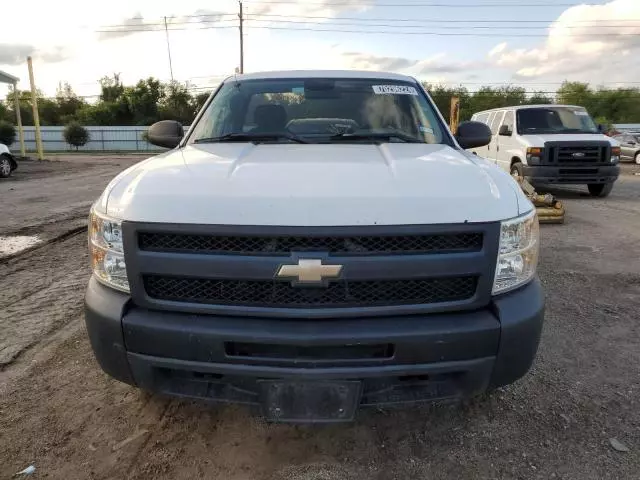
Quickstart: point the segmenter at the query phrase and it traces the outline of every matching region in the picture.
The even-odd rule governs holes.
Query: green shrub
[[[16,134],[16,130],[15,126],[8,122],[0,121],[0,143],[10,146],[15,140]]]
[[[76,147],[76,151],[80,146],[84,145],[89,141],[90,137],[88,130],[78,123],[76,122],[71,122],[65,127],[64,132],[64,137],[67,143],[71,145]]]

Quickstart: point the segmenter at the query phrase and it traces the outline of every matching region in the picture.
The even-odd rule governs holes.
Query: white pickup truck
[[[0,178],[6,178],[10,176],[13,171],[17,168],[17,163],[15,159],[12,155],[9,149],[6,145],[0,143]]]
[[[477,122],[463,122],[454,138],[425,90],[415,79],[396,74],[344,71],[293,71],[239,75],[227,78],[211,96],[186,134],[176,121],[162,121],[149,128],[149,141],[172,149],[129,168],[112,180],[92,207],[89,234],[93,274],[86,292],[86,323],[93,350],[102,368],[115,378],[147,390],[172,395],[256,406],[271,421],[333,422],[351,420],[359,407],[460,398],[513,382],[528,371],[536,354],[544,316],[544,295],[536,273],[539,240],[536,211],[509,174],[464,149],[487,145],[492,134],[487,126]]]

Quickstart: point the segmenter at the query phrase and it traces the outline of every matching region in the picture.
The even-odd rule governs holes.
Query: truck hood
[[[545,142],[550,141],[608,141],[613,146],[619,146],[618,142],[612,138],[602,134],[542,134],[538,135],[521,135],[520,137],[528,146],[537,147],[543,147]]]
[[[426,224],[496,221],[517,216],[532,208],[515,182],[506,174],[482,159],[445,145],[407,144],[370,145],[366,144],[275,144],[215,143],[188,146],[151,158],[124,171],[110,183],[96,207],[112,217],[134,221],[205,224],[315,226]]]

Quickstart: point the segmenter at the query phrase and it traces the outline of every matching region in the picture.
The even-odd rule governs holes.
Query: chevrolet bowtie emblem
[[[291,278],[293,283],[306,284],[324,284],[326,280],[339,277],[342,270],[342,265],[323,265],[321,259],[300,259],[296,265],[281,265],[275,275],[279,278]]]

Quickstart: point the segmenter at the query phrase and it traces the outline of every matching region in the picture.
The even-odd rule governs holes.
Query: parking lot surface
[[[131,156],[91,157],[73,156],[52,162],[24,162],[11,178],[0,181],[3,214],[0,218],[0,236],[37,236],[39,244],[0,259],[0,478],[8,478],[29,465],[36,465],[36,478],[87,479],[133,478],[184,479],[198,478],[245,479],[446,479],[475,478],[640,479],[640,175],[640,168],[626,164],[610,198],[588,198],[580,188],[553,191],[567,206],[566,224],[543,226],[539,273],[547,294],[547,316],[538,356],[531,373],[516,384],[462,404],[431,405],[395,410],[363,410],[355,423],[327,426],[268,425],[244,408],[208,405],[149,395],[106,377],[93,358],[83,325],[83,294],[89,275],[85,225],[90,204],[116,173],[144,157]]]

